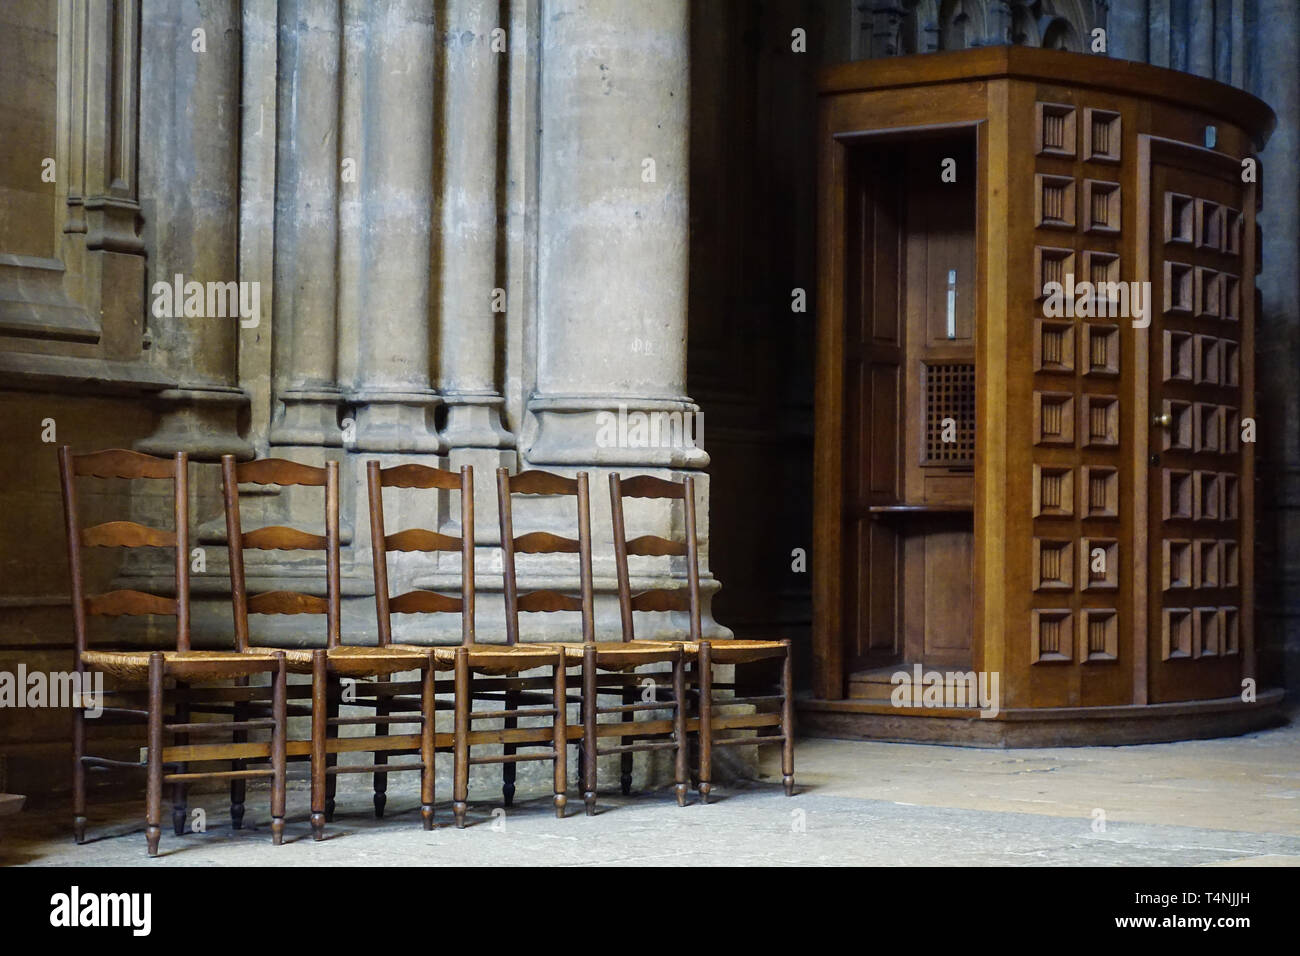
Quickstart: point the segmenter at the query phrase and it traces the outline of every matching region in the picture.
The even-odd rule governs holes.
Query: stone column
[[[336,413],[342,396],[337,384],[336,283],[338,236],[340,17],[339,0],[281,0],[278,9],[278,145],[276,157],[274,389],[278,403],[270,434],[271,445],[310,446],[340,446],[342,442]]]
[[[685,0],[630,4],[616,0],[556,0],[544,6],[540,103],[537,317],[534,340],[537,375],[521,445],[522,466],[590,472],[597,597],[597,631],[602,639],[618,634],[607,479],[611,470],[676,477],[682,469],[705,468],[709,458],[690,438],[699,432],[698,409],[685,393],[688,271],[689,3]],[[681,513],[658,503],[630,504],[628,520],[638,532],[680,537]],[[708,482],[703,474],[697,478],[706,633],[715,638],[731,634],[712,621],[707,604],[719,585],[707,572]],[[634,572],[634,589],[686,586],[681,567],[668,561]],[[638,637],[681,635],[685,621],[665,613],[658,622],[639,621]]]
[[[498,281],[498,199],[502,161],[499,139],[499,75],[506,62],[504,46],[494,50],[492,31],[500,25],[499,4],[493,0],[447,0],[441,32],[445,54],[441,135],[442,179],[439,240],[440,268],[438,323],[439,390],[448,412],[441,437],[449,448],[450,468],[471,464],[479,480],[476,484],[476,535],[482,543],[496,541],[496,500],[491,476],[499,465],[513,465],[513,438],[501,424],[503,400],[496,378],[498,322],[504,323],[504,279]]]
[[[687,0],[629,4],[615,0],[558,0],[547,5],[542,27],[542,59],[537,347],[537,388],[528,405],[535,430],[524,454],[534,464],[654,465],[698,468],[708,464],[704,451],[689,444],[630,447],[627,441],[597,441],[609,414],[684,415],[698,410],[685,394],[688,257],[689,27]]]
[[[1215,78],[1215,35],[1216,29],[1214,5],[1213,0],[1191,0],[1188,6],[1187,36],[1188,40],[1187,71],[1204,77]]]
[[[140,139],[149,147],[140,151],[140,186],[149,260],[147,280],[151,344],[156,360],[179,384],[159,394],[162,415],[155,433],[135,444],[140,450],[160,455],[186,449],[197,460],[214,460],[225,452],[251,458],[254,449],[238,432],[238,417],[249,398],[237,385],[237,340],[240,316],[185,317],[184,301],[172,303],[169,316],[154,315],[154,284],[174,284],[177,274],[183,283],[230,283],[238,280],[238,138],[240,127],[240,5],[234,0],[195,1],[143,0],[141,11],[141,49]]]
[[[1147,24],[1147,14],[1144,6],[1123,2],[1109,8],[1106,26],[1108,54],[1115,58],[1146,62],[1148,45]]]
[[[1295,38],[1300,30],[1300,8],[1287,0],[1259,0],[1254,92],[1272,107],[1279,118],[1277,127],[1261,157],[1262,205],[1258,217],[1264,240],[1263,269],[1257,283],[1263,305],[1257,320],[1257,387],[1260,424],[1257,467],[1261,480],[1257,498],[1259,537],[1257,553],[1261,676],[1268,682],[1284,673],[1288,689],[1300,688],[1300,599],[1300,434],[1300,388],[1295,371],[1300,357],[1300,231],[1300,172],[1295,163],[1300,144],[1300,78],[1293,64]]]
[[[430,286],[434,129],[434,20],[432,0],[397,0],[364,5],[361,13],[365,38],[361,161],[358,172],[362,201],[359,338],[357,388],[351,397],[357,404],[355,449],[365,452],[438,453],[441,444],[428,414],[439,398],[430,385]]]

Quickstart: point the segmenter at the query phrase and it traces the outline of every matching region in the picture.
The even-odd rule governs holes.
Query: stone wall
[[[191,454],[194,538],[207,560],[193,580],[195,644],[228,646],[232,634],[217,460],[224,453],[342,462],[345,639],[374,641],[375,623],[364,470],[367,459],[475,467],[480,641],[504,638],[494,469],[590,473],[599,637],[619,637],[607,477],[610,473],[697,474],[706,596],[718,590],[708,562],[708,455],[673,430],[700,412],[686,391],[690,21],[688,0],[638,4],[609,0],[354,0],[21,0],[0,7],[0,54],[7,97],[0,119],[0,396],[11,457],[0,470],[5,579],[0,588],[0,662],[70,668],[72,640],[55,457],[58,442],[82,451],[111,446]],[[31,793],[63,782],[68,715],[0,713],[0,752],[9,755],[8,786]],[[321,524],[319,490],[245,494],[245,523]],[[178,283],[234,284],[241,310],[190,315],[162,295]],[[442,559],[395,561],[392,588],[458,589],[458,568]],[[395,520],[459,534],[457,502],[442,492],[396,511]],[[520,564],[521,589],[576,579],[575,558],[535,555]],[[539,501],[516,504],[516,529],[574,534],[574,518]],[[272,556],[249,558],[252,585],[324,590]],[[143,563],[96,565],[101,584],[156,581],[170,567],[163,553]],[[682,534],[681,508],[631,507],[628,533]],[[633,588],[685,585],[680,559],[634,559]],[[256,637],[323,643],[324,622],[254,620]],[[522,626],[526,640],[578,639],[574,614],[531,614]],[[150,502],[121,487],[96,502],[96,514],[143,517]],[[460,624],[401,621],[401,639],[455,642]],[[685,614],[645,615],[643,637],[685,635]],[[166,647],[171,632],[149,627],[128,632],[138,644]],[[659,443],[641,442],[638,420],[664,425]],[[634,428],[611,436],[601,427],[621,412]],[[730,634],[707,614],[704,629],[714,638]],[[40,179],[45,156],[55,160],[53,182]]]

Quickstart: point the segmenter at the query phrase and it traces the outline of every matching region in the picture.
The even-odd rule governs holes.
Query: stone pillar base
[[[438,454],[444,451],[444,444],[428,419],[428,412],[440,403],[440,396],[434,390],[382,390],[366,389],[353,394],[352,400],[356,405],[356,437],[353,449],[360,452]]]
[[[163,456],[186,450],[195,461],[217,461],[224,454],[233,454],[241,460],[253,459],[255,452],[253,444],[239,434],[239,419],[249,405],[249,396],[240,388],[216,385],[181,386],[161,391],[156,397],[163,410],[158,426],[152,435],[135,443],[133,448],[144,453]]]
[[[271,425],[269,441],[273,445],[342,447],[343,442],[337,418],[337,409],[342,400],[342,392],[336,388],[306,389],[289,389],[278,396],[281,404]]]
[[[441,394],[447,409],[446,423],[441,432],[442,439],[449,448],[507,448],[513,445],[512,435],[502,426],[500,412],[505,400],[495,392],[456,392],[444,390]]]
[[[700,445],[703,437],[703,414],[690,399],[667,399],[620,396],[550,396],[536,397],[528,403],[532,418],[521,446],[527,459],[534,464],[656,467],[702,469],[709,465],[709,457]]]
[[[473,467],[475,520],[475,544],[492,546],[500,544],[499,518],[496,483],[496,468],[505,467],[513,472],[516,466],[517,455],[511,448],[453,448],[449,454],[447,468],[458,473],[463,464]],[[450,503],[448,513],[444,516],[448,524],[459,525],[460,513],[459,503]]]

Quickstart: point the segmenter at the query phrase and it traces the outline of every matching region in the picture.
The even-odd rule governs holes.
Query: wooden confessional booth
[[[1242,438],[1254,415],[1258,179],[1250,164],[1276,122],[1268,106],[1244,92],[1194,76],[1126,61],[1030,48],[1000,47],[858,62],[828,69],[821,78],[819,118],[819,260],[815,475],[814,698],[801,708],[801,728],[810,734],[1016,746],[1116,743],[1241,732],[1274,718],[1282,693],[1242,684],[1256,673],[1253,619],[1254,445]]]

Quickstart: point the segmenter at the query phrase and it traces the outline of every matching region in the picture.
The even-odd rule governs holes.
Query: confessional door
[[[855,686],[867,672],[902,662],[941,666],[971,666],[973,581],[973,486],[975,455],[975,138],[972,129],[929,132],[904,139],[870,138],[855,154],[849,179],[845,424],[846,553],[846,653],[851,695],[868,692]],[[955,160],[956,182],[942,178],[946,159]]]
[[[1253,446],[1242,441],[1243,419],[1253,418],[1254,355],[1255,186],[1241,183],[1241,165],[1223,154],[1153,138],[1147,142],[1150,197],[1149,268],[1152,291],[1148,386],[1151,418],[1148,481],[1148,565],[1149,569],[1148,682],[1150,703],[1239,695],[1251,620]]]

